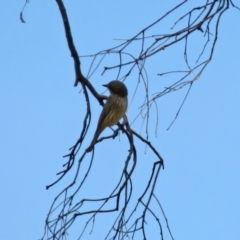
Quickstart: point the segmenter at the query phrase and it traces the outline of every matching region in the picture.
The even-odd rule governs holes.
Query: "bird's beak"
[[[105,84],[101,85],[108,88],[108,84]]]

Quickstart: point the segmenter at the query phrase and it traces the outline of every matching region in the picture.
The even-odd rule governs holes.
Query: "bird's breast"
[[[108,103],[105,104],[110,104],[109,108],[110,106],[109,112],[107,117],[106,115],[106,122],[108,126],[111,126],[115,124],[124,116],[127,109],[127,107],[128,103],[127,98],[124,98],[116,96],[111,96],[111,100],[110,98]]]

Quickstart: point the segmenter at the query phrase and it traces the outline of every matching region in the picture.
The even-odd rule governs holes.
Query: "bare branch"
[[[47,215],[43,239],[67,239],[68,234],[80,218],[82,224],[77,226],[79,234],[78,239],[82,239],[88,228],[92,234],[100,215],[115,214],[107,233],[104,239],[148,239],[147,223],[156,224],[156,230],[162,240],[167,233],[173,238],[167,219],[156,193],[156,185],[160,175],[160,170],[164,168],[164,161],[157,147],[152,146],[151,140],[150,126],[154,125],[150,117],[154,108],[157,114],[156,120],[155,135],[158,127],[158,107],[157,100],[167,94],[175,92],[186,87],[187,89],[173,120],[168,128],[175,122],[181,111],[193,85],[211,61],[217,41],[220,21],[224,12],[231,6],[238,9],[231,0],[207,0],[203,5],[194,7],[173,21],[169,32],[152,34],[153,27],[159,26],[163,20],[173,17],[175,12],[183,7],[187,2],[186,0],[177,5],[129,39],[121,39],[121,43],[112,48],[100,51],[94,54],[80,57],[89,57],[92,61],[86,78],[82,75],[80,58],[73,41],[67,13],[62,0],[56,0],[62,19],[68,46],[74,62],[75,78],[75,87],[80,81],[86,104],[86,112],[82,124],[80,135],[75,144],[69,149],[69,153],[64,156],[67,160],[58,174],[58,179],[46,187],[48,189],[62,180],[71,171],[71,180],[54,199]],[[142,90],[142,102],[138,103],[139,108],[135,118],[131,124],[127,121],[122,124],[118,123],[112,134],[98,139],[95,146],[116,137],[121,131],[123,135],[123,140],[129,147],[125,153],[125,162],[120,175],[112,189],[104,196],[93,198],[85,196],[84,188],[87,180],[91,179],[91,172],[95,155],[94,148],[91,153],[80,149],[87,133],[91,122],[91,107],[89,97],[89,92],[96,98],[101,105],[106,97],[98,93],[88,79],[94,75],[102,67],[102,75],[109,71],[115,71],[116,79],[127,82],[130,75],[135,74],[136,83],[131,105],[138,92]],[[181,59],[185,67],[171,66],[172,70],[165,69],[157,75],[165,79],[169,75],[173,76],[164,88],[155,89],[151,92],[151,84],[147,62],[152,57],[159,54],[165,53],[174,46],[178,46],[181,51]],[[153,161],[149,160],[148,165],[152,164],[149,171],[144,173],[148,179],[142,188],[139,187],[135,176],[138,170],[136,166],[139,159],[141,148],[135,145],[136,141],[150,150]],[[133,122],[140,117],[142,121],[142,125],[145,130],[143,135],[134,130]],[[192,52],[191,45],[194,38],[203,39],[203,44],[197,44]],[[118,62],[111,65],[107,61],[109,56],[117,56]],[[163,221],[166,223],[165,228],[156,211],[156,205],[163,217]],[[136,199],[135,193],[136,185],[140,189]],[[84,162],[88,156],[90,160]],[[183,28],[178,26],[184,23]],[[85,170],[81,170],[84,164]]]

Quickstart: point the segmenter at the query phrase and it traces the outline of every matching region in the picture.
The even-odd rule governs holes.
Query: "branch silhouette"
[[[93,232],[97,224],[96,219],[102,214],[116,213],[104,239],[149,239],[147,229],[150,224],[157,223],[155,228],[160,239],[164,239],[166,231],[170,238],[174,239],[166,216],[161,205],[156,192],[156,185],[159,179],[161,169],[164,169],[164,161],[159,152],[158,148],[154,146],[149,139],[149,125],[154,125],[150,119],[153,105],[158,113],[157,100],[167,94],[183,89],[187,87],[186,93],[172,122],[168,128],[169,129],[177,118],[188,96],[193,84],[200,76],[212,59],[218,37],[219,24],[223,14],[231,6],[239,10],[230,0],[219,0],[207,1],[203,5],[194,7],[175,20],[169,33],[161,33],[151,34],[151,30],[167,18],[172,17],[176,10],[180,10],[187,2],[186,0],[177,5],[129,39],[116,39],[122,42],[114,47],[85,56],[81,56],[81,60],[87,57],[92,59],[87,76],[82,75],[80,57],[74,44],[67,12],[62,0],[56,0],[62,19],[68,47],[74,62],[75,79],[74,86],[80,84],[85,98],[86,110],[82,123],[80,135],[76,142],[65,156],[66,160],[62,170],[57,173],[58,179],[45,187],[48,189],[61,182],[68,175],[71,180],[59,193],[53,201],[46,218],[45,229],[42,239],[66,239],[72,228],[77,224],[78,234],[77,239],[82,239],[88,228]],[[111,135],[99,138],[94,146],[110,139],[114,139],[121,131],[123,135],[123,142],[127,143],[128,149],[125,154],[125,162],[115,186],[103,197],[92,198],[85,197],[84,187],[87,181],[92,178],[91,173],[96,151],[89,152],[80,149],[91,124],[91,110],[90,93],[103,106],[107,97],[98,93],[89,80],[99,68],[103,68],[102,75],[109,71],[116,71],[116,79],[127,82],[130,75],[135,74],[136,86],[132,101],[139,90],[139,84],[143,83],[143,102],[139,104],[139,109],[133,122],[126,121],[122,124],[118,123],[116,128]],[[159,78],[174,74],[175,79],[162,89],[158,88],[154,94],[150,94],[149,86],[148,71],[146,64],[147,60],[157,54],[168,51],[171,47],[182,43],[182,59],[184,63],[184,69],[167,70],[158,74]],[[135,145],[136,141],[151,150],[152,167],[151,171],[144,173],[148,179],[136,197],[135,192],[137,185],[135,178],[141,148]],[[202,46],[198,45],[193,53],[198,52],[195,63],[189,60],[189,43],[193,34],[200,34],[204,42]],[[134,130],[134,121],[141,117],[145,128],[145,134],[143,135]],[[118,56],[118,64],[104,65],[110,56]],[[184,19],[188,19],[186,25],[175,31],[179,23],[183,24]],[[85,164],[84,172],[79,170]],[[80,227],[76,222],[81,219]],[[158,125],[158,116],[156,122],[156,130]],[[160,209],[161,217],[157,213]],[[24,15],[21,11],[21,20]],[[136,51],[131,51],[134,46]],[[162,226],[164,221],[166,227]]]

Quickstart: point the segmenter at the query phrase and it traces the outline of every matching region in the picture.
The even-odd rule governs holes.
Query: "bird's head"
[[[114,94],[121,97],[127,97],[128,93],[127,87],[122,82],[115,80],[112,81],[107,84],[104,84],[103,86],[108,88],[111,94]]]

